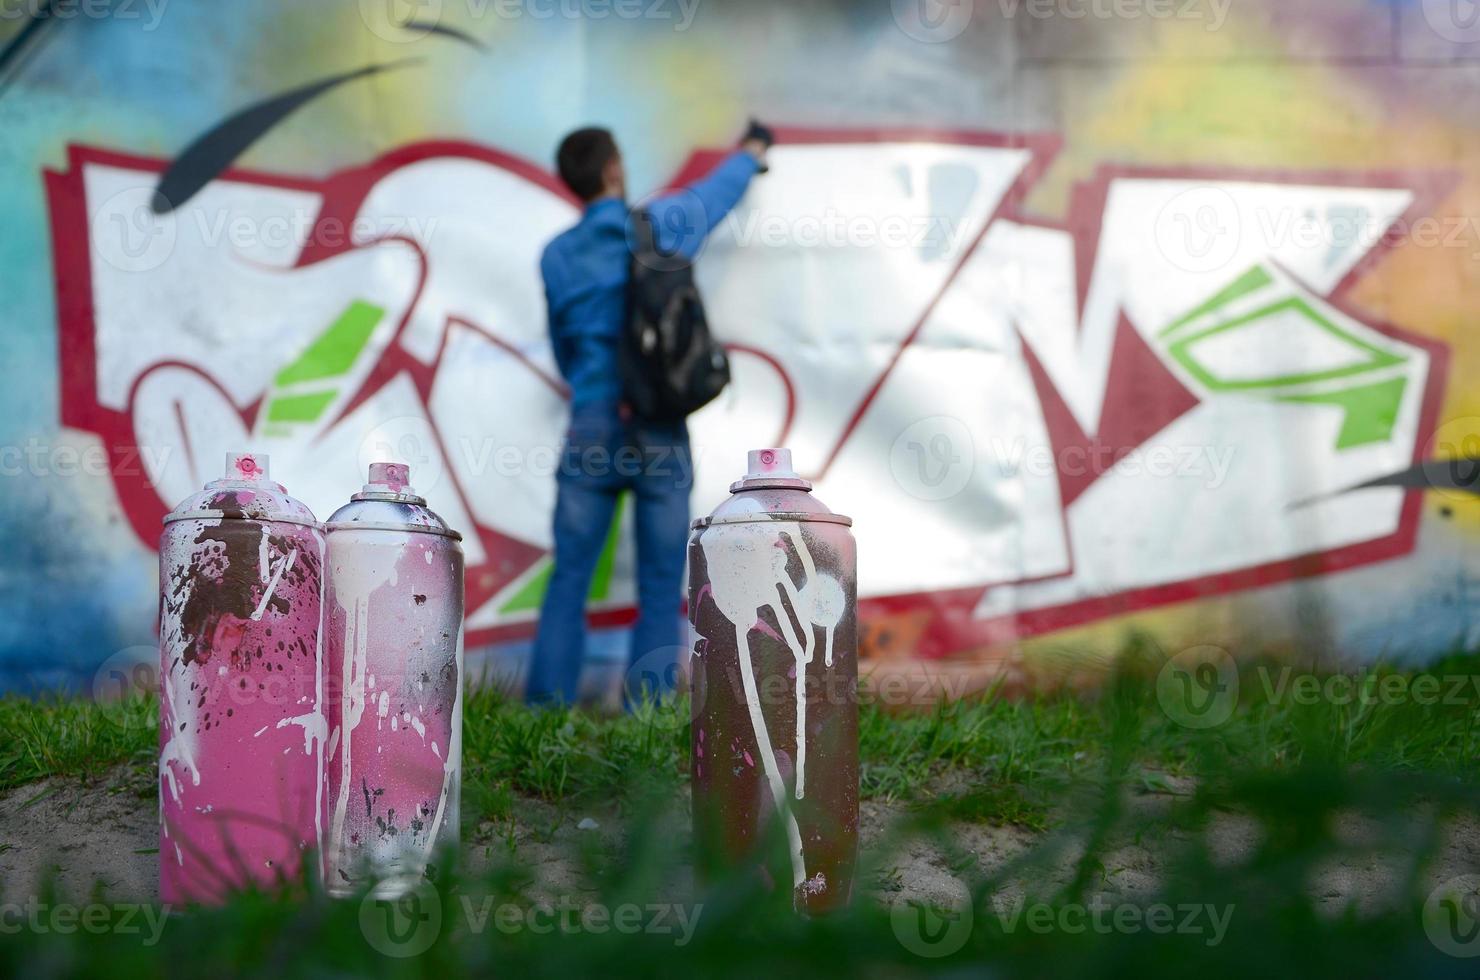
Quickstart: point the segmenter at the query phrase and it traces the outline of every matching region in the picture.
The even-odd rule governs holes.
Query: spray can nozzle
[[[225,479],[235,481],[254,482],[267,482],[269,478],[269,458],[266,454],[246,453],[228,453],[226,459]]]
[[[747,457],[747,478],[761,478],[800,479],[793,470],[790,450],[785,448],[767,448],[749,451]]]
[[[374,492],[407,493],[411,492],[409,484],[409,465],[389,462],[374,462],[369,465],[368,484],[364,487],[365,492]]]
[[[747,452],[747,472],[742,479],[731,485],[731,492],[737,492],[743,489],[756,489],[765,487],[811,490],[811,484],[794,472],[790,450],[785,448],[765,448]]]

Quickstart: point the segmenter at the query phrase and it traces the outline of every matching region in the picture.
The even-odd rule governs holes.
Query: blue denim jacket
[[[617,347],[627,313],[626,293],[631,255],[628,244],[628,208],[624,201],[606,197],[589,204],[578,224],[554,238],[545,248],[540,262],[545,288],[550,333],[558,368],[571,389],[573,409],[599,405],[615,407],[620,399],[621,385],[618,373]],[[662,195],[644,207],[654,218],[656,247],[663,253],[695,257],[705,237],[738,202],[759,166],[752,156],[739,150],[726,158],[707,175],[684,189]]]

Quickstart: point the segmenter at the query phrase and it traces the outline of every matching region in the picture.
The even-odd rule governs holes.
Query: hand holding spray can
[[[312,513],[269,478],[266,456],[229,455],[226,476],[188,498],[166,517],[160,549],[160,898],[167,903],[218,901],[247,885],[271,886],[299,875],[305,854],[319,854],[325,802],[323,782],[324,717],[321,636],[323,536]]]
[[[709,517],[695,520],[689,544],[689,616],[697,634],[692,665],[693,713],[691,735],[694,827],[701,872],[711,873],[755,860],[764,834],[779,823],[788,859],[782,869],[798,911],[823,912],[846,904],[851,894],[858,839],[858,748],[856,603],[856,551],[848,518],[833,514],[810,493],[811,485],[792,472],[789,450],[769,449],[750,452],[747,476],[731,486],[732,496]]]
[[[332,893],[348,893],[362,879],[422,875],[435,853],[454,850],[459,839],[463,664],[464,564],[460,539],[410,486],[407,465],[374,462],[367,485],[329,518],[326,638],[331,728],[326,756],[330,794],[327,886]]]

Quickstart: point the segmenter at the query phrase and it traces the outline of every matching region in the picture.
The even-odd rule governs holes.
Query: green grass
[[[704,918],[691,943],[677,948],[670,936],[472,932],[461,915],[423,956],[405,961],[381,956],[364,939],[361,901],[328,901],[308,881],[292,896],[253,895],[172,921],[157,949],[123,936],[0,935],[0,971],[150,975],[169,963],[196,972],[285,976],[629,973],[812,975],[820,970],[912,974],[985,965],[1010,976],[1285,975],[1393,975],[1465,971],[1428,941],[1418,912],[1428,894],[1425,878],[1452,817],[1480,817],[1480,689],[1465,685],[1480,674],[1480,656],[1454,657],[1423,674],[1378,671],[1409,689],[1424,675],[1444,679],[1437,704],[1413,699],[1350,701],[1271,696],[1282,680],[1279,665],[1247,665],[1239,677],[1239,706],[1227,723],[1203,731],[1182,726],[1160,707],[1156,681],[1162,657],[1144,643],[1133,645],[1094,695],[1049,694],[1024,700],[979,699],[910,714],[860,709],[861,795],[894,816],[864,857],[858,891],[898,887],[893,857],[914,841],[928,844],[971,895],[976,919],[960,950],[939,960],[919,957],[900,944],[888,909],[864,897],[846,915],[800,920],[750,875],[716,883],[699,893]],[[486,874],[438,881],[444,911],[468,901],[530,903],[538,869],[522,866],[513,833],[521,798],[541,800],[565,821],[593,813],[628,830],[624,838],[588,837],[578,856],[589,896],[609,905],[668,901],[690,858],[670,840],[675,822],[686,820],[687,706],[649,707],[615,719],[567,709],[532,711],[489,690],[466,699],[464,746],[464,831],[482,825],[495,859]],[[49,775],[95,781],[123,766],[131,777],[150,778],[156,733],[149,701],[103,706],[71,701],[0,698],[0,722],[11,735],[0,759],[0,787],[27,802],[27,785]],[[1215,948],[1196,936],[1026,930],[992,913],[994,903],[1026,885],[1028,898],[1065,910],[1115,885],[1112,853],[1131,839],[1155,848],[1164,868],[1154,901],[1233,908],[1227,939]],[[1311,884],[1332,861],[1369,861],[1382,854],[1402,856],[1389,887],[1399,904],[1372,912],[1322,910]],[[961,825],[1014,826],[1037,844],[988,873],[958,842]],[[1258,827],[1250,852],[1233,865],[1216,854],[1214,826],[1232,813]],[[1372,822],[1377,838],[1357,846],[1338,831],[1354,813]],[[1134,803],[1146,793],[1165,803],[1151,811]]]
[[[54,696],[33,700],[12,695],[0,698],[0,728],[8,735],[0,749],[0,790],[12,789],[50,776],[74,776],[94,780],[122,764],[152,769],[157,755],[157,708],[152,698],[133,697],[125,701],[106,705]]]
[[[1094,696],[1054,694],[1020,701],[987,696],[914,712],[886,711],[865,702],[860,709],[861,796],[865,799],[911,803],[939,800],[943,781],[946,795],[969,814],[992,800],[1030,812],[1045,799],[1101,766],[1118,726],[1134,728],[1136,744],[1130,762],[1149,773],[1198,776],[1248,769],[1288,769],[1315,755],[1341,765],[1474,776],[1480,768],[1480,690],[1457,688],[1456,678],[1480,675],[1480,657],[1455,657],[1422,673],[1374,672],[1413,682],[1425,674],[1441,679],[1439,703],[1296,703],[1292,697],[1270,698],[1287,666],[1249,665],[1242,673],[1240,709],[1227,724],[1205,733],[1183,727],[1157,707],[1153,677],[1131,665]],[[470,692],[465,705],[464,780],[490,817],[504,814],[513,793],[562,804],[620,800],[633,785],[673,790],[688,780],[687,703],[646,707],[616,718],[570,709],[531,710],[493,689]],[[0,791],[52,776],[99,777],[122,764],[148,770],[155,758],[157,711],[151,698],[104,705],[76,699],[0,697],[0,729],[10,734],[0,754]],[[1001,820],[1001,814],[985,806],[982,817]]]
[[[884,711],[865,702],[860,710],[861,795],[865,799],[910,803],[946,800],[961,813],[999,821],[1019,811],[1027,824],[1042,826],[1045,801],[1102,765],[1118,726],[1135,729],[1132,763],[1154,784],[1160,773],[1201,776],[1252,769],[1287,769],[1315,756],[1339,765],[1474,776],[1480,765],[1480,692],[1456,685],[1460,677],[1480,675],[1480,658],[1458,657],[1422,673],[1375,672],[1413,682],[1425,673],[1440,679],[1437,705],[1406,698],[1393,702],[1300,704],[1289,696],[1279,699],[1282,665],[1252,665],[1242,671],[1242,707],[1228,723],[1206,733],[1185,728],[1159,709],[1148,673],[1127,669],[1096,696],[1049,695],[1020,701],[988,696],[914,712]],[[465,707],[464,766],[477,816],[504,816],[514,793],[557,803],[620,802],[632,786],[673,790],[686,782],[688,767],[687,705],[649,706],[618,718],[565,709],[531,710],[492,689],[470,692]],[[98,778],[123,764],[145,771],[154,765],[157,709],[149,697],[102,705],[80,699],[0,697],[0,725],[10,735],[0,753],[0,791],[52,776]]]

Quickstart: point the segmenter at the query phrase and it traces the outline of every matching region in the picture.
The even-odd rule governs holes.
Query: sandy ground
[[[17,901],[38,892],[44,878],[51,877],[63,895],[74,898],[90,896],[95,885],[101,884],[111,900],[153,899],[157,894],[158,876],[155,851],[158,841],[158,813],[153,782],[130,779],[126,770],[120,769],[98,789],[71,778],[53,778],[26,785],[0,796],[0,876],[6,901]]]
[[[101,790],[64,778],[46,780],[0,795],[0,877],[6,902],[37,893],[43,879],[51,876],[64,896],[79,899],[96,895],[113,900],[151,900],[157,895],[157,816],[152,784],[119,769]],[[959,900],[963,891],[952,860],[973,862],[984,873],[999,871],[1034,847],[1042,836],[1019,826],[965,823],[952,827],[954,857],[927,840],[900,837],[893,831],[904,811],[899,807],[866,800],[861,813],[864,853],[871,862],[858,885],[877,901],[920,900],[944,906]],[[566,812],[536,799],[515,799],[512,820],[484,824],[471,833],[464,860],[472,873],[512,857],[533,875],[532,895],[594,900],[597,893],[576,856],[584,835],[597,834],[612,842],[621,838],[620,823],[604,813]],[[1352,855],[1322,868],[1308,886],[1323,908],[1336,915],[1353,903],[1359,913],[1376,913],[1402,900],[1394,889],[1411,857],[1389,843],[1406,835],[1356,814],[1338,820],[1337,837],[1352,849]],[[1109,851],[1101,892],[1128,901],[1149,900],[1161,886],[1166,855],[1187,842],[1185,835],[1174,833],[1153,840],[1124,839]],[[1450,821],[1428,875],[1431,885],[1480,868],[1480,820],[1471,815]],[[1259,825],[1236,814],[1226,814],[1206,830],[1213,859],[1230,868],[1246,860],[1258,844]],[[1136,792],[1127,799],[1128,826],[1170,806],[1188,787],[1167,779],[1167,792]],[[1046,882],[1068,881],[1081,844],[1070,837],[1049,865],[1029,872],[1039,893]],[[670,884],[679,902],[693,893],[693,882],[686,873]],[[1025,884],[1011,878],[1003,896],[1010,900]],[[687,827],[675,817],[674,836],[687,837]]]

